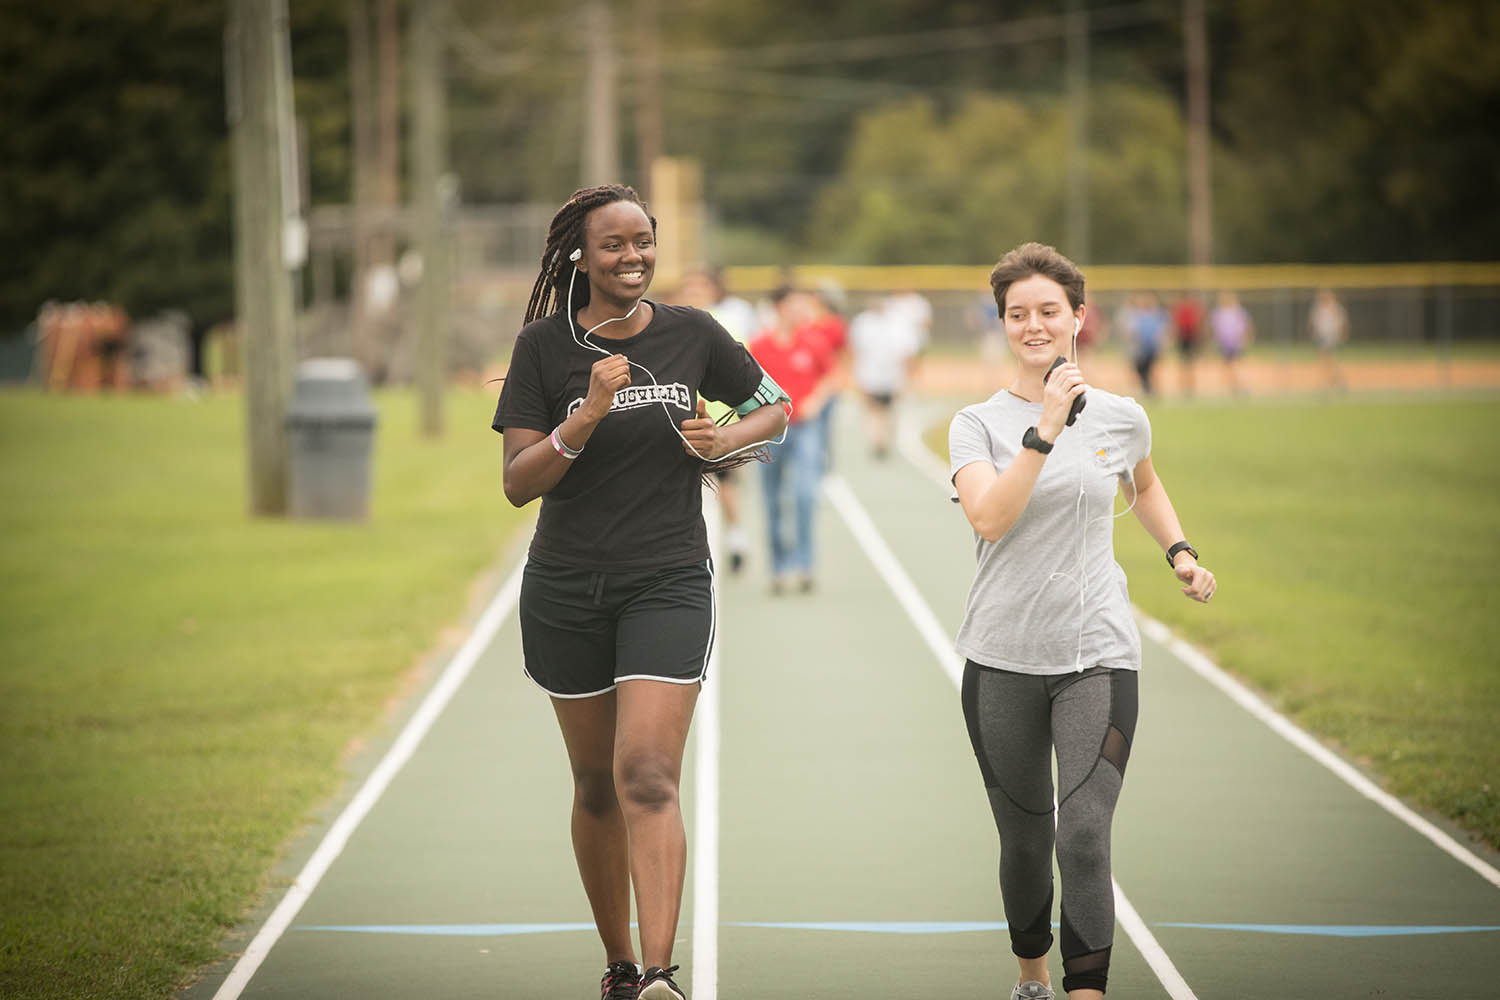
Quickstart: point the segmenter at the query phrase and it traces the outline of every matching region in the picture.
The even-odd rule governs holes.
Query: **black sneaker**
[[[641,981],[640,1000],[687,1000],[684,992],[676,985],[670,975],[680,967],[675,965],[666,969],[655,967],[647,968]]]
[[[641,974],[634,962],[620,961],[609,964],[600,984],[601,1000],[636,1000],[642,979]]]

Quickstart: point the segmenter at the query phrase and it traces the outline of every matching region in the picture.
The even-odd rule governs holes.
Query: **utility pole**
[[[1066,17],[1066,43],[1070,130],[1065,220],[1068,255],[1079,264],[1088,263],[1090,255],[1090,206],[1088,176],[1089,50],[1088,15],[1080,0],[1069,0]]]
[[[293,309],[284,242],[283,144],[281,95],[289,93],[290,80],[278,80],[277,72],[290,73],[283,56],[288,36],[286,0],[228,0],[226,43],[227,109],[232,134],[235,192],[236,313],[244,342],[247,376],[247,430],[250,513],[257,515],[284,515],[287,505],[288,444],[285,423],[293,350]]]
[[[1190,263],[1196,267],[1206,267],[1213,262],[1213,208],[1210,163],[1209,111],[1209,57],[1203,0],[1184,0],[1184,28],[1188,122],[1187,146],[1188,158],[1188,210]]]
[[[436,437],[443,432],[443,392],[446,370],[446,345],[449,322],[450,252],[447,237],[447,217],[456,193],[446,167],[446,134],[442,21],[446,8],[444,0],[428,0],[411,8],[412,104],[414,123],[414,191],[423,266],[419,295],[420,327],[417,379],[421,401],[421,430],[425,436]]]
[[[653,165],[664,152],[664,127],[661,100],[661,72],[659,38],[659,0],[635,0],[635,18],[638,34],[636,49],[638,71],[636,111],[636,134],[638,155],[637,186],[642,196],[649,201],[652,197],[651,180]]]
[[[610,0],[585,0],[584,13],[585,34],[588,40],[586,83],[584,91],[586,132],[584,138],[585,153],[582,172],[582,186],[616,183],[619,179],[618,134],[618,110],[614,40]]]
[[[352,272],[350,284],[350,351],[366,368],[367,374],[373,374],[374,353],[366,285],[372,264],[372,208],[376,201],[374,167],[377,136],[369,0],[348,0],[348,21],[350,108],[352,143]]]
[[[380,221],[375,235],[374,266],[389,267],[395,264],[398,231],[397,220],[400,202],[399,182],[400,65],[400,33],[397,0],[377,0],[375,15],[375,92],[376,96],[375,121],[376,157],[374,192]]]

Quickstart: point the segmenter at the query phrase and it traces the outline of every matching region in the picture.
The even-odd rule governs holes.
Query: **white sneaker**
[[[1011,1000],[1055,1000],[1055,995],[1048,985],[1035,981],[1030,981],[1017,985],[1012,991]]]

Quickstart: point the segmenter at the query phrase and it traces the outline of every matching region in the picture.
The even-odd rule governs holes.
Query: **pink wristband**
[[[570,461],[576,459],[581,453],[581,449],[575,450],[570,448],[563,442],[556,427],[550,434],[550,440],[553,447],[559,455]]]

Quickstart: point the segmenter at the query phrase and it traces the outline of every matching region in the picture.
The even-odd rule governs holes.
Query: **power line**
[[[909,57],[913,55],[950,52],[1063,38],[1068,30],[1066,15],[1043,15],[981,25],[916,32],[858,37],[827,41],[774,43],[768,45],[710,48],[675,54],[668,61],[680,64],[717,63],[721,65],[821,63]],[[1089,28],[1091,34],[1163,21],[1153,3],[1137,2],[1088,10]]]

